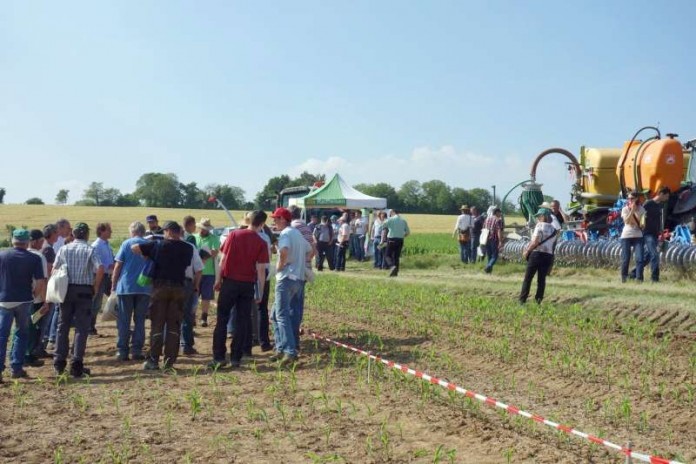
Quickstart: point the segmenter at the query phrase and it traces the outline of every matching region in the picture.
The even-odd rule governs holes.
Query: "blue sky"
[[[52,203],[59,188],[70,188],[70,202],[78,200],[85,186],[95,180],[129,193],[144,172],[175,172],[183,182],[224,183],[242,187],[250,200],[272,175],[339,171],[351,184],[386,182],[398,187],[405,181],[440,179],[452,186],[467,188],[496,186],[499,195],[527,177],[534,155],[554,145],[579,154],[580,145],[618,147],[641,126],[659,124],[663,132],[678,132],[683,140],[696,137],[693,99],[696,82],[693,33],[696,3],[641,1],[427,1],[109,2],[30,2],[3,1],[0,25],[0,184],[7,189],[6,203],[19,203],[34,195]],[[538,175],[546,193],[567,201],[570,182],[561,157],[543,161]]]

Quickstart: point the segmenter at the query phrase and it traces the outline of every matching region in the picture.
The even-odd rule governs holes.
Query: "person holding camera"
[[[620,270],[621,280],[624,284],[628,278],[629,264],[631,259],[632,249],[635,254],[636,272],[636,280],[642,282],[644,277],[643,268],[644,268],[643,255],[643,231],[640,223],[645,215],[645,210],[640,203],[639,194],[635,191],[628,194],[627,201],[621,212],[624,225],[620,238],[621,244],[621,266]]]

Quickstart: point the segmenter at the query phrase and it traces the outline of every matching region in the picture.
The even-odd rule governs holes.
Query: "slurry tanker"
[[[523,235],[534,227],[534,214],[543,202],[542,185],[536,182],[536,173],[541,161],[548,155],[559,154],[566,157],[569,171],[573,174],[574,181],[569,193],[571,200],[566,209],[571,219],[565,223],[556,245],[556,262],[589,266],[616,266],[620,260],[619,238],[623,225],[620,212],[630,191],[642,192],[644,199],[650,198],[662,187],[669,187],[672,193],[663,210],[664,232],[661,237],[662,247],[662,260],[665,265],[682,268],[696,267],[696,139],[681,143],[677,134],[668,133],[663,137],[658,127],[646,126],[637,131],[621,148],[603,148],[581,147],[579,159],[570,151],[560,148],[551,148],[540,153],[533,161],[529,180],[518,183],[511,191],[521,186],[520,206],[527,223],[521,240],[508,240],[501,255],[510,260],[520,260],[528,239]]]

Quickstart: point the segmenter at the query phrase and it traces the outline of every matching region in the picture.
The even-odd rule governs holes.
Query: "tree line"
[[[200,188],[196,182],[183,183],[172,173],[144,173],[136,182],[135,190],[130,193],[123,193],[116,188],[105,186],[103,182],[93,182],[83,191],[80,199],[74,204],[86,206],[140,206],[170,208],[203,209],[214,209],[216,204],[212,199],[217,198],[230,210],[248,210],[257,208],[269,210],[274,208],[278,192],[287,187],[302,186],[310,186],[326,180],[325,175],[305,172],[293,178],[288,175],[277,176],[269,179],[263,189],[257,193],[253,201],[246,201],[244,190],[239,187],[225,184],[208,184]],[[397,188],[387,183],[358,184],[353,187],[367,195],[386,198],[388,206],[407,213],[438,214],[452,214],[457,212],[461,205],[476,206],[483,211],[494,202],[491,191],[483,188],[472,188],[452,187],[440,180],[432,180],[422,183],[416,180],[409,180]],[[70,192],[66,189],[60,189],[55,198],[56,204],[67,204]],[[516,211],[516,205],[507,200],[505,207],[506,212]],[[27,200],[26,204],[43,204],[42,199],[34,197]],[[6,189],[0,188],[0,204]],[[495,201],[498,205],[502,198],[496,197]]]

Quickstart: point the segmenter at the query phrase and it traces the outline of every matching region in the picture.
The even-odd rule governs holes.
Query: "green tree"
[[[398,196],[402,209],[406,212],[419,212],[423,201],[423,190],[420,182],[416,180],[409,180],[402,185],[398,191]]]
[[[214,184],[210,184],[205,187],[206,196],[217,198],[230,210],[237,210],[242,209],[245,203],[245,193],[243,189],[235,186]],[[216,203],[208,203],[207,208],[216,208]]]
[[[25,204],[30,205],[44,205],[44,203],[42,199],[37,197],[32,197],[25,202]]]
[[[385,198],[387,201],[387,207],[392,208],[399,209],[401,205],[399,203],[399,197],[394,187],[386,183],[379,183],[375,184],[358,184],[354,186],[354,188],[368,195],[381,198]]]
[[[179,184],[179,188],[181,196],[181,206],[188,209],[203,208],[207,201],[205,192],[198,188],[196,181],[187,184],[181,183]]]
[[[133,193],[126,194],[120,195],[115,204],[115,206],[124,207],[140,206],[140,203],[137,197],[135,197]]]
[[[462,205],[475,206],[480,207],[480,205],[476,204],[476,200],[474,196],[469,191],[459,187],[452,188],[452,196],[455,208],[459,209]]]
[[[6,193],[6,189],[4,188],[0,188],[0,204],[3,204],[4,202],[4,197]]]
[[[488,208],[492,203],[492,196],[490,191],[486,189],[482,188],[474,188],[468,191],[472,195],[473,199],[472,202],[474,206],[477,206],[481,212],[486,212]]]
[[[289,186],[291,180],[288,175],[282,175],[271,178],[266,184],[262,190],[257,193],[254,202],[256,208],[265,209],[271,209],[275,206],[275,202],[278,194],[281,190]]]
[[[67,203],[69,194],[69,190],[65,189],[60,189],[58,193],[56,194],[55,201],[57,204],[64,205]]]
[[[136,189],[133,195],[146,206],[150,207],[177,208],[181,203],[181,193],[177,176],[172,173],[147,173],[140,176],[136,183]]]
[[[438,180],[432,180],[423,183],[421,187],[423,192],[423,212],[434,214],[446,214],[455,211],[455,206],[450,187],[442,181]]]
[[[325,181],[325,174],[311,174],[304,170],[297,178],[291,180],[286,187],[302,186],[311,186],[318,182]]]
[[[100,206],[104,198],[104,187],[102,182],[92,182],[83,192],[82,198],[83,202],[82,204],[92,204],[98,206]]]
[[[117,206],[122,195],[118,189],[114,188],[107,188],[102,191],[103,197],[100,206]]]

